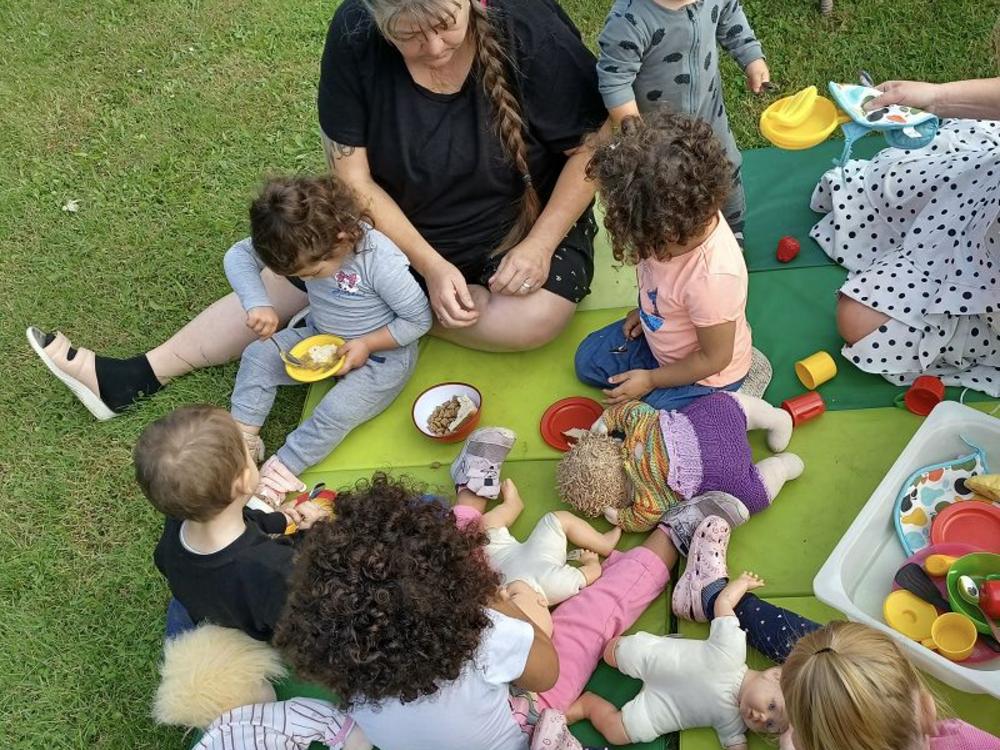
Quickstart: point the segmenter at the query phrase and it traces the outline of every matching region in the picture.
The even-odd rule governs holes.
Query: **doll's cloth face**
[[[771,668],[764,672],[740,693],[739,708],[744,722],[751,731],[764,734],[781,734],[788,728],[788,722],[783,695],[780,688],[780,668]]]

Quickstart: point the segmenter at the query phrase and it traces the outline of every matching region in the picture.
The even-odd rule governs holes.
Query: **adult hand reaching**
[[[866,111],[871,111],[878,108],[898,104],[934,112],[938,102],[940,84],[912,81],[894,81],[881,82],[876,88],[883,93],[863,106]]]
[[[508,251],[502,259],[497,271],[489,281],[490,291],[496,294],[513,295],[527,295],[539,289],[548,280],[552,253],[532,243],[523,240]]]
[[[429,300],[435,314],[440,323],[447,328],[458,328],[472,326],[478,319],[479,315],[463,275],[453,264],[441,259],[425,277]]]

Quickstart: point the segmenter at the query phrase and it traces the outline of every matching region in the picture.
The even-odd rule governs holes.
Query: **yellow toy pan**
[[[889,626],[908,637],[916,641],[921,642],[930,638],[933,625],[938,616],[937,611],[934,606],[920,599],[910,592],[901,589],[890,593],[884,602],[883,609],[884,619]]]
[[[341,356],[331,367],[317,370],[293,366],[286,363],[285,368],[289,376],[300,382],[309,383],[318,381],[333,376],[342,369],[345,357]],[[293,346],[290,351],[292,355],[301,359],[304,358],[309,349],[314,346],[329,345],[343,346],[345,342],[341,337],[330,334],[319,334],[304,339]]]
[[[761,132],[771,143],[781,148],[791,150],[800,150],[810,148],[826,140],[837,127],[851,119],[845,114],[840,112],[831,100],[816,93],[816,87],[809,87],[794,95],[780,99],[769,106],[761,115],[759,124]]]

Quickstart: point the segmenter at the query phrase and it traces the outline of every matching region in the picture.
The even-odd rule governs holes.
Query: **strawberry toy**
[[[797,239],[791,236],[784,236],[778,241],[776,256],[778,260],[783,263],[787,263],[794,259],[800,252],[800,244]]]

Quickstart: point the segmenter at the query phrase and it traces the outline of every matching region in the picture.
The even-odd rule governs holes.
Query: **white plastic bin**
[[[1000,699],[1000,658],[979,665],[967,665],[952,662],[909,639],[886,625],[882,618],[882,603],[892,588],[893,575],[907,558],[894,530],[892,511],[897,494],[908,477],[919,468],[967,454],[971,451],[961,436],[982,448],[986,453],[989,470],[994,473],[1000,471],[1000,420],[955,402],[947,401],[938,405],[926,419],[857,516],[814,579],[814,592],[820,600],[838,610],[850,619],[875,627],[895,638],[920,668],[959,690],[976,693],[987,693]]]

